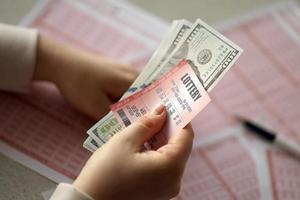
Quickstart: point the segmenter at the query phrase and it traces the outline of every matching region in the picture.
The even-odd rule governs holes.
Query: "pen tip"
[[[247,120],[245,118],[238,114],[235,114],[234,117],[236,120],[242,123],[243,123]]]

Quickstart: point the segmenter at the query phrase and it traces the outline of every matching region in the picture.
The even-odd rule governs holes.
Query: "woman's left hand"
[[[132,83],[138,75],[138,71],[131,66],[119,63],[111,59],[92,54],[86,53],[79,50],[70,48],[55,42],[45,37],[40,36],[38,41],[36,69],[34,77],[35,80],[41,80],[50,81],[56,84],[56,85],[67,100],[80,111],[96,119],[98,119],[105,115],[110,110],[108,106],[117,101]]]

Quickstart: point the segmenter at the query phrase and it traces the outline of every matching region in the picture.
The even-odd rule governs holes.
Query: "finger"
[[[194,133],[191,125],[189,124],[179,132],[173,135],[170,139],[168,143],[162,147],[158,149],[158,153],[159,152],[166,155],[170,158],[182,163],[185,164],[190,154],[192,147],[193,143]]]
[[[121,69],[122,71],[122,72],[136,76],[139,74],[139,70],[137,70],[137,67],[133,65],[124,63],[123,62],[119,62],[113,59],[106,57],[100,57],[101,61],[101,65],[105,66],[109,66]]]
[[[139,151],[141,146],[147,141],[153,137],[156,133],[160,131],[163,126],[166,119],[167,112],[166,111],[164,106],[160,105],[150,114],[148,114],[144,116],[123,130],[121,134],[119,134],[121,139],[128,141],[133,148],[134,150]]]
[[[128,70],[127,73],[128,73],[130,77],[128,77],[132,80],[133,79],[134,80],[139,76],[140,72],[136,67],[130,66],[132,67],[128,67],[127,70]]]
[[[98,120],[100,119],[106,114],[110,111],[109,106],[110,105],[112,104],[111,100],[104,94],[100,94],[102,93],[100,91],[97,96],[90,97],[90,99],[86,99],[84,106],[85,111],[84,112],[86,113],[94,119]],[[89,101],[94,101],[89,103],[88,103]]]
[[[137,77],[138,76],[138,72],[133,69],[131,70],[133,71],[123,71],[119,78],[115,82],[115,89],[113,90],[108,91],[108,92],[111,96],[114,101],[119,99],[122,95],[132,84]]]

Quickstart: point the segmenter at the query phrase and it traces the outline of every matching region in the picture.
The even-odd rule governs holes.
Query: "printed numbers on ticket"
[[[168,113],[168,117],[166,125],[163,131],[154,138],[152,142],[157,144],[151,144],[153,148],[158,147],[166,143],[169,137],[187,125],[210,101],[210,99],[206,91],[190,65],[184,60],[183,60],[164,76],[146,88],[111,106],[112,111],[123,128],[128,126],[142,116],[150,112],[161,104],[164,104]]]

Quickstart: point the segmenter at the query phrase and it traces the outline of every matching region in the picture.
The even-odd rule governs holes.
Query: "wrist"
[[[86,194],[90,196],[95,199],[105,199],[99,194],[101,194],[100,190],[102,189],[98,187],[96,188],[94,187],[98,184],[91,184],[90,181],[81,177],[78,177],[72,184],[74,188],[82,193]]]
[[[120,193],[124,194],[123,190],[122,192],[122,187],[126,187],[119,184],[123,181],[117,182],[115,182],[116,178],[117,177],[113,177],[118,173],[116,173],[113,175],[110,172],[110,170],[106,170],[99,165],[97,165],[93,159],[98,159],[94,157],[88,161],[86,165],[82,170],[79,175],[74,181],[72,185],[73,185],[73,187],[77,189],[77,190],[87,194],[95,199],[108,200],[115,199],[119,199],[128,200],[128,198],[127,197],[123,195],[122,198],[119,197]]]
[[[61,57],[60,53],[62,52],[64,47],[63,47],[59,44],[45,37],[40,35],[38,38],[37,49],[37,55],[36,66],[34,76],[34,80],[47,81],[52,82],[57,85],[58,85],[61,79],[62,73],[62,67],[64,66],[61,62]]]

